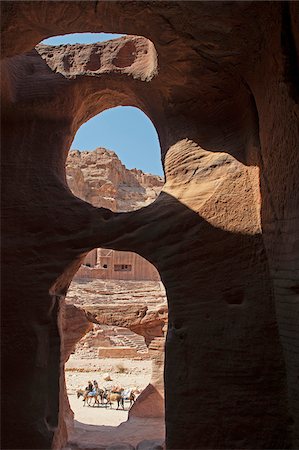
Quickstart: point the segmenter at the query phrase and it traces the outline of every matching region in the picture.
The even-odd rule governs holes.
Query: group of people
[[[92,396],[97,395],[99,391],[98,384],[96,380],[94,380],[93,383],[90,381],[88,381],[88,385],[86,386],[85,390],[87,394],[87,395]]]
[[[135,401],[136,396],[132,388],[125,389],[120,386],[115,386],[110,389],[104,388],[105,389],[100,389],[96,380],[92,381],[94,382],[89,381],[84,391],[80,389],[77,392],[77,396],[78,400],[83,395],[83,402],[89,406],[91,406],[90,402],[93,398],[94,402],[93,406],[97,405],[100,406],[100,403],[105,406],[109,405],[111,406],[113,401],[117,401],[117,409],[121,408],[124,409],[124,404],[125,400],[130,400],[130,408]]]

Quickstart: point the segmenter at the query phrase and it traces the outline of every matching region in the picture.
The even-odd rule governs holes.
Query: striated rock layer
[[[105,325],[109,325],[126,328],[144,337],[146,345],[149,346],[152,340],[158,337],[163,337],[167,320],[167,303],[165,290],[161,282],[155,282],[109,281],[99,280],[95,280],[88,283],[73,281],[68,292],[66,300],[69,305],[73,305],[82,309],[87,313],[88,320],[96,324]]]
[[[299,161],[298,92],[299,6],[297,2],[87,2],[83,1],[21,2],[2,2],[1,78],[3,245],[1,314],[2,346],[2,449],[42,449],[63,446],[67,438],[62,422],[58,418],[61,402],[63,314],[60,306],[73,276],[87,253],[97,247],[138,253],[156,266],[167,291],[169,314],[165,361],[165,394],[166,446],[170,449],[275,449],[299,447],[298,321]],[[71,194],[66,182],[65,163],[68,150],[79,126],[101,111],[119,105],[135,106],[144,111],[152,121],[159,135],[166,182],[162,192],[153,203],[137,211],[117,213],[105,208],[97,208]],[[53,47],[36,44],[52,35],[100,30],[129,34],[123,38],[91,45],[69,45]]]

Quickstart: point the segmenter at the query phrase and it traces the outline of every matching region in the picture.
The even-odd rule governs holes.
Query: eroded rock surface
[[[73,281],[69,290],[67,298],[68,303],[81,307],[90,314],[90,319],[100,324],[124,327],[131,329],[132,331],[145,337],[145,340],[148,346],[152,339],[156,337],[163,336],[165,324],[167,323],[167,306],[165,290],[161,282],[138,282],[114,280],[105,281],[103,280],[95,280],[91,282],[81,282]]]
[[[156,199],[162,188],[164,183],[162,177],[144,173],[140,170],[134,169],[128,170],[122,163],[113,151],[102,148],[98,148],[93,151],[85,151],[81,152],[74,150],[70,151],[67,159],[66,166],[67,182],[72,192],[78,197],[90,203],[96,207],[104,207],[119,212],[126,212],[146,206],[151,203]]]
[[[73,276],[87,252],[97,247],[136,252],[155,264],[166,288],[169,305],[169,321],[166,345],[166,447],[170,449],[299,448],[298,323],[298,165],[298,86],[299,10],[297,2],[61,2],[2,2],[2,155],[4,264],[2,312],[2,407],[3,448],[21,449],[61,448],[68,439],[58,417],[60,406],[60,387],[63,373],[59,327],[61,301]],[[72,195],[66,185],[65,162],[68,150],[80,125],[103,110],[120,105],[137,106],[150,117],[158,132],[167,184],[154,203],[137,211],[119,214],[105,208],[96,208]],[[36,46],[45,37],[74,32],[103,30],[130,34],[116,41],[90,45]]]
[[[61,305],[61,312],[60,319],[62,330],[62,350],[61,354],[62,364],[65,364],[69,358],[77,343],[87,333],[92,330],[93,325],[88,318],[84,310],[73,305],[62,302]],[[64,373],[61,381],[59,418],[61,426],[64,430],[64,433],[67,434],[67,428],[71,428],[73,425],[73,420],[74,416],[70,406],[65,386]]]

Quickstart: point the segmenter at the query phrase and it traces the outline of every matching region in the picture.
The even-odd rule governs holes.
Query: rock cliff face
[[[67,438],[58,417],[60,408],[63,367],[61,363],[62,302],[73,276],[88,252],[98,247],[138,253],[156,266],[166,289],[169,306],[165,372],[167,449],[266,449],[299,448],[298,319],[299,166],[298,87],[299,48],[299,2],[130,2],[116,1],[86,2],[77,0],[45,2],[2,2],[1,129],[2,203],[3,265],[1,306],[2,406],[2,449],[46,449],[63,447]],[[120,214],[106,208],[96,208],[72,195],[66,183],[65,160],[76,131],[87,120],[106,109],[122,105],[138,106],[151,119],[158,133],[166,182],[156,201],[144,208]],[[37,44],[48,36],[99,30],[128,34],[120,39],[89,45],[46,46]]]
[[[78,197],[90,203],[94,206],[108,208],[115,212],[132,211],[141,207],[146,206],[151,203],[156,199],[162,188],[164,183],[162,177],[144,173],[140,170],[134,169],[130,170],[125,167],[113,151],[102,148],[98,148],[93,151],[86,151],[80,152],[75,150],[70,151],[67,159],[66,166],[67,182],[72,192]]]
[[[167,320],[167,303],[165,290],[162,283],[156,282],[109,281],[100,280],[96,280],[88,283],[79,283],[75,281],[71,283],[67,298],[68,303],[82,308],[91,315],[89,320],[94,320],[94,323],[124,327],[129,329],[135,333],[143,336],[148,347],[155,337],[163,337]]]

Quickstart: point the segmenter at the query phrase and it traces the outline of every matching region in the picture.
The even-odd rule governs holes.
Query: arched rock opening
[[[96,362],[98,367],[107,366],[107,358],[121,358],[126,366],[126,359],[152,360],[152,373],[149,387],[145,385],[141,388],[146,388],[138,398],[130,412],[130,417],[153,418],[164,418],[164,383],[163,379],[164,363],[164,348],[165,334],[167,327],[167,309],[166,296],[161,282],[157,282],[141,280],[137,281],[109,280],[98,279],[91,282],[83,278],[73,282],[66,300],[67,304],[84,310],[88,319],[95,327],[84,340],[94,364]],[[102,388],[104,383],[108,389],[120,382],[115,372],[109,385],[102,380],[107,370],[102,368],[98,374],[98,380]],[[75,371],[77,360],[84,350],[81,344],[77,357],[75,352],[73,359],[67,367],[71,366]],[[67,324],[67,332],[72,333],[72,320]],[[145,338],[142,346],[137,336]],[[84,370],[83,360],[79,367]],[[125,388],[133,388],[134,383]],[[125,384],[130,381],[124,380]]]
[[[4,448],[59,448],[65,443],[65,436],[58,421],[60,345],[57,321],[60,301],[84,253],[96,246],[138,252],[157,266],[167,290],[169,305],[169,325],[166,349],[166,419],[168,448],[298,448],[298,294],[298,219],[294,211],[298,210],[298,108],[294,78],[298,65],[298,5],[294,2],[229,2],[213,4],[208,2],[83,2],[43,2],[43,8],[36,2],[1,2],[5,18],[1,43],[5,60],[3,64],[3,149],[5,220],[4,226],[6,267],[3,288],[9,297],[2,306],[2,346],[3,369]],[[134,104],[146,112],[159,132],[167,179],[164,191],[155,203],[139,211],[121,214],[95,209],[71,196],[65,185],[64,161],[73,136],[80,124],[99,111],[99,103],[103,108],[121,104]],[[85,75],[83,61],[61,51],[51,69],[45,62],[49,56],[46,49],[31,50],[40,40],[54,34],[100,29],[146,35],[154,42],[159,58],[159,73],[150,64],[140,67],[136,60],[133,71],[113,64],[113,54],[107,58],[107,71],[91,67]],[[232,306],[228,297],[241,290],[244,303]],[[89,62],[93,50],[82,48],[85,61]],[[22,404],[17,423],[14,417],[21,398]]]

